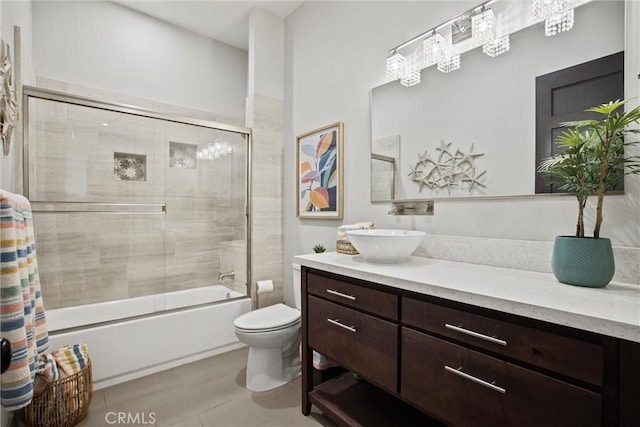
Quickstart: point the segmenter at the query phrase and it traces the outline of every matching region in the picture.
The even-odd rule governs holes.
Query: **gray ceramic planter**
[[[605,287],[612,279],[615,272],[615,266],[612,248],[610,240],[606,238],[580,238],[572,236],[556,236],[554,244],[552,258],[552,270],[556,278],[562,283],[579,286],[592,287]]]

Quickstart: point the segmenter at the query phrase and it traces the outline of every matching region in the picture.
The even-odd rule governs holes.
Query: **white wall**
[[[283,81],[284,65],[284,27],[282,18],[277,17],[259,8],[254,8],[250,14],[249,34],[248,85],[247,91],[249,95],[256,94],[276,99],[282,100],[284,95]]]
[[[76,83],[82,85],[238,118],[244,118],[247,81],[247,52],[190,32],[114,3],[102,1],[79,2],[75,1],[34,1],[33,6],[34,71],[39,76]]]
[[[427,233],[541,241],[552,241],[556,235],[573,233],[577,212],[574,199],[570,197],[526,197],[515,199],[459,201],[437,201],[433,217],[406,216],[398,217],[387,215],[389,204],[371,204],[370,199],[370,89],[385,83],[384,62],[388,49],[474,6],[477,2],[388,2],[306,2],[286,19],[285,88],[285,240],[288,244],[285,254],[285,261],[295,254],[311,252],[313,244],[322,243],[329,248],[335,248],[335,233],[339,224],[370,220],[380,228],[409,228],[423,230]],[[343,221],[317,220],[300,220],[295,217],[295,136],[335,121],[344,121],[345,212]],[[638,179],[625,181],[627,191],[624,196],[608,196],[605,203],[605,221],[601,235],[610,237],[614,245],[640,247],[640,225]],[[638,82],[627,79],[627,91],[635,98],[638,93]],[[627,46],[627,56],[638,55],[638,40],[634,46]],[[593,223],[593,210],[589,210],[588,227]],[[543,51],[531,55],[544,55]]]

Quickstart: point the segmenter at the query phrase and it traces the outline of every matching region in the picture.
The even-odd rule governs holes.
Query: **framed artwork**
[[[343,218],[343,123],[339,122],[296,136],[296,163],[297,217],[302,218],[337,219]]]

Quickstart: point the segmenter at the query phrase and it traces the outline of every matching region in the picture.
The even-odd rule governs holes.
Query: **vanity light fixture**
[[[483,46],[483,53],[487,54],[488,56],[493,57],[500,55],[506,52],[510,49],[510,37],[508,34],[503,36],[487,42]]]
[[[562,32],[568,31],[573,27],[574,19],[574,10],[568,8],[568,0],[532,0],[532,12],[535,17],[542,20],[545,20],[545,36],[552,36]]]
[[[420,83],[421,79],[421,72],[422,71],[418,70],[412,72],[405,75],[400,78],[400,82],[403,86],[408,87],[413,86]]]
[[[450,48],[450,43],[439,33],[434,30],[432,34],[424,40],[423,45],[424,58],[427,64],[431,64],[438,63],[445,60],[449,54]]]
[[[535,17],[539,19],[546,19],[558,15],[564,11],[568,9],[568,0],[532,0],[532,12]]]
[[[404,74],[400,78],[400,82],[403,86],[408,87],[415,85],[420,83],[421,79],[421,71],[422,57],[417,55],[412,55],[405,58],[404,70]]]
[[[478,45],[495,39],[496,25],[496,18],[494,12],[486,7],[498,0],[488,0],[475,7],[391,49],[386,59],[386,76],[391,80],[400,79],[401,84],[408,87],[421,82],[421,69],[437,64],[438,70],[447,73],[460,68],[460,55],[452,51],[452,40],[461,44],[468,38],[473,38]],[[449,26],[451,31],[443,31],[444,35],[438,31]],[[417,42],[421,42],[420,47],[416,46]]]
[[[492,40],[495,38],[496,28],[496,17],[494,13],[491,9],[487,9],[483,4],[481,11],[471,17],[472,27],[472,38],[478,45]]]
[[[444,73],[448,73],[460,69],[460,55],[456,55],[446,59],[442,61],[438,62],[437,67],[438,70]]]
[[[464,14],[457,18],[451,25],[451,41],[452,45],[462,42],[472,37],[471,28],[471,14]]]
[[[574,22],[574,9],[570,9],[563,12],[558,15],[545,19],[545,36],[553,36],[561,32],[565,32],[571,30],[573,26]]]
[[[394,50],[386,60],[386,75],[389,79],[394,80],[402,77],[405,73],[405,66],[406,62],[405,57],[401,54]]]

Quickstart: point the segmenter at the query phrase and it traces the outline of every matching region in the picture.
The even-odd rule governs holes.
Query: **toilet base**
[[[249,351],[246,374],[246,388],[255,392],[267,391],[281,386],[295,379],[300,373],[300,366],[285,367],[284,365],[287,359],[283,357],[283,352],[282,348],[258,348],[251,346]]]

